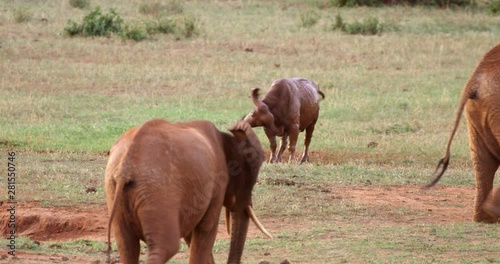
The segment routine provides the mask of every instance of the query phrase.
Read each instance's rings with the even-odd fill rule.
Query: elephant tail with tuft
[[[454,137],[458,128],[462,114],[464,110],[466,104],[469,99],[473,100],[477,98],[477,91],[480,85],[477,79],[479,65],[474,72],[471,77],[468,81],[463,89],[458,107],[455,118],[455,120],[451,134],[447,144],[445,155],[442,159],[440,159],[434,173],[434,178],[430,183],[426,185],[426,188],[429,188],[433,186],[438,182],[445,172],[449,164],[450,158],[450,154],[451,144]]]
[[[116,184],[114,198],[111,211],[108,222],[107,244],[108,245],[107,250],[107,256],[106,263],[111,263],[111,228],[113,219],[115,215],[117,205],[121,200],[123,195],[123,191],[125,186],[129,181],[119,178],[116,180]]]

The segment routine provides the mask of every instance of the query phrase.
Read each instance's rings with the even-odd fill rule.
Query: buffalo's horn
[[[256,216],[253,210],[252,206],[248,205],[246,208],[247,213],[254,223],[259,229],[260,231],[268,237],[270,238],[274,238],[273,237],[265,228],[260,222]]]
[[[257,88],[254,88],[252,91],[252,98],[254,105],[258,108],[260,108],[263,104],[264,106],[264,103],[260,101],[258,97],[259,97],[259,90],[261,89]]]

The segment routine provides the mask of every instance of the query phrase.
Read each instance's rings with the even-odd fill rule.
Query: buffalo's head
[[[257,127],[261,126],[269,130],[276,135],[280,135],[283,133],[283,129],[278,129],[275,124],[275,118],[268,105],[267,105],[259,99],[259,88],[254,88],[252,91],[252,98],[255,108],[242,120],[249,123],[251,127]]]

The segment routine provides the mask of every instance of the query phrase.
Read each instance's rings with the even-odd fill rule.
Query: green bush
[[[148,38],[157,33],[170,34],[174,34],[176,39],[185,38],[190,38],[198,35],[200,27],[197,19],[192,16],[186,16],[175,19],[167,16],[159,16],[154,20],[150,20],[125,24],[123,19],[111,8],[109,14],[102,14],[100,7],[96,7],[91,13],[84,17],[83,22],[79,24],[71,20],[68,21],[67,25],[64,29],[65,34],[71,36],[75,36],[79,35],[87,37],[100,36],[109,36],[112,34],[116,34],[122,37],[122,39],[131,39],[136,41],[140,41]]]
[[[488,4],[488,9],[491,14],[496,14],[500,13],[500,0],[491,0]]]
[[[109,36],[113,33],[121,33],[122,29],[123,19],[118,15],[114,9],[110,9],[110,12],[107,14],[103,14],[100,9],[100,7],[96,7],[91,13],[84,17],[82,24],[79,24],[69,19],[68,24],[64,30],[67,34],[71,36],[80,35],[89,37],[90,36]]]
[[[82,9],[88,6],[89,4],[89,0],[69,0],[69,4],[74,8],[77,8]]]
[[[130,39],[136,41],[141,41],[147,39],[151,34],[148,33],[147,29],[136,24],[137,25],[129,25],[125,26],[122,34],[122,38],[125,39]]]
[[[177,23],[175,19],[168,17],[162,17],[164,18],[159,18],[157,23],[156,30],[157,32],[165,34],[172,34],[176,32],[178,25],[177,27]]]
[[[344,31],[350,34],[374,35],[376,35],[382,32],[382,27],[379,23],[378,19],[376,18],[367,18],[362,22],[355,21],[355,22],[350,24],[346,24],[344,28]]]

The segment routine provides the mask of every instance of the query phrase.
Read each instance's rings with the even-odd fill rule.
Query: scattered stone
[[[67,261],[70,259],[68,257],[64,256],[62,257],[62,261]]]
[[[248,47],[243,50],[246,52],[253,52],[253,48],[250,48]]]
[[[9,257],[5,254],[4,254],[0,256],[0,260],[2,260],[7,258]]]
[[[266,261],[263,261],[259,262],[259,264],[270,264],[270,262]]]
[[[378,143],[373,141],[371,142],[369,142],[367,146],[369,148],[374,148],[378,146]]]
[[[282,264],[289,264],[291,263],[287,260],[289,259],[286,259],[281,262],[279,263]]]
[[[87,187],[86,192],[87,193],[92,193],[90,192],[95,193],[97,192],[97,191],[95,187]]]

